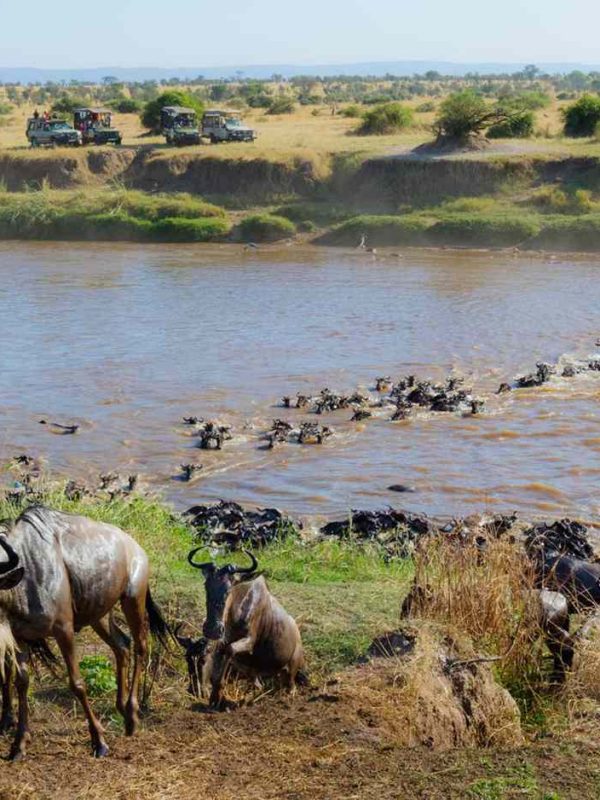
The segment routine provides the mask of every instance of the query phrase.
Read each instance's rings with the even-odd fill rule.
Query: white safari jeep
[[[227,142],[253,142],[257,137],[256,131],[244,125],[242,121],[231,112],[214,110],[209,110],[204,113],[202,120],[202,137],[209,138],[212,143]]]

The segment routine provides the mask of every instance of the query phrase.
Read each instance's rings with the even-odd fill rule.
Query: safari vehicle
[[[230,141],[235,142],[253,142],[257,137],[256,131],[244,125],[242,121],[233,113],[228,111],[210,110],[204,113],[202,120],[202,136],[210,139],[212,143],[226,142]]]
[[[191,108],[172,106],[166,106],[161,109],[161,130],[166,139],[167,144],[174,145],[187,145],[200,144],[201,139],[198,128],[196,112]]]
[[[79,108],[74,111],[74,128],[80,132],[82,137],[82,144],[88,144],[93,143],[99,145],[113,143],[116,145],[120,145],[122,141],[122,136],[119,130],[112,127],[112,114],[110,110],[102,108]]]
[[[80,146],[82,142],[81,133],[73,129],[65,120],[57,119],[45,119],[42,117],[33,117],[28,120],[26,132],[26,136],[32,147],[47,146],[53,147],[58,146]]]

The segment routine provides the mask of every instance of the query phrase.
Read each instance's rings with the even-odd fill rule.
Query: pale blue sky
[[[600,1],[596,0],[502,0],[491,3],[484,0],[297,0],[150,0],[100,0],[94,3],[77,0],[0,0],[0,66],[70,67],[123,66],[204,66],[238,64],[293,63],[297,64],[426,59],[472,62],[476,61],[537,62],[560,61],[599,62]]]

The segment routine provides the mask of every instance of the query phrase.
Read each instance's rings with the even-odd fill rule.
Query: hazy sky
[[[432,59],[464,62],[499,61],[525,62],[570,61],[599,62],[598,32],[600,28],[600,2],[596,0],[349,0],[201,0],[102,0],[94,3],[71,0],[0,0],[0,66],[50,67],[139,66],[214,66],[235,64],[308,63]]]

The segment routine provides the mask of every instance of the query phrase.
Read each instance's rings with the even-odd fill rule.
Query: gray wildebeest
[[[43,506],[31,506],[6,531],[5,550],[8,543],[24,575],[10,592],[0,594],[0,646],[3,652],[15,651],[14,665],[18,702],[18,723],[10,754],[11,760],[23,757],[30,738],[27,701],[29,656],[32,649],[49,637],[55,638],[66,665],[70,688],[81,704],[88,722],[93,752],[98,757],[106,755],[108,751],[101,726],[90,706],[76,656],[74,633],[90,625],[115,654],[117,686],[117,708],[124,718],[126,735],[133,735],[138,723],[138,689],[147,654],[148,629],[165,643],[169,629],[152,599],[148,587],[148,560],[144,551],[133,538],[119,528],[83,517],[52,510]],[[113,620],[111,612],[119,601],[129,627],[134,645],[134,665],[129,688],[129,638]],[[9,709],[3,715],[5,726],[10,721],[10,691],[11,677],[10,672],[4,679],[3,698]]]
[[[206,619],[203,626],[204,637],[216,642],[210,664],[210,705],[214,708],[221,706],[223,699],[223,681],[230,666],[251,677],[283,676],[288,688],[292,689],[296,683],[306,683],[306,678],[301,671],[304,665],[304,657],[300,633],[295,621],[282,607],[270,592],[263,576],[256,574],[258,563],[253,554],[243,551],[252,559],[252,566],[244,568],[229,564],[219,568],[212,562],[196,563],[193,556],[203,548],[199,547],[189,552],[188,561],[194,567],[201,570],[204,576],[206,597]]]

